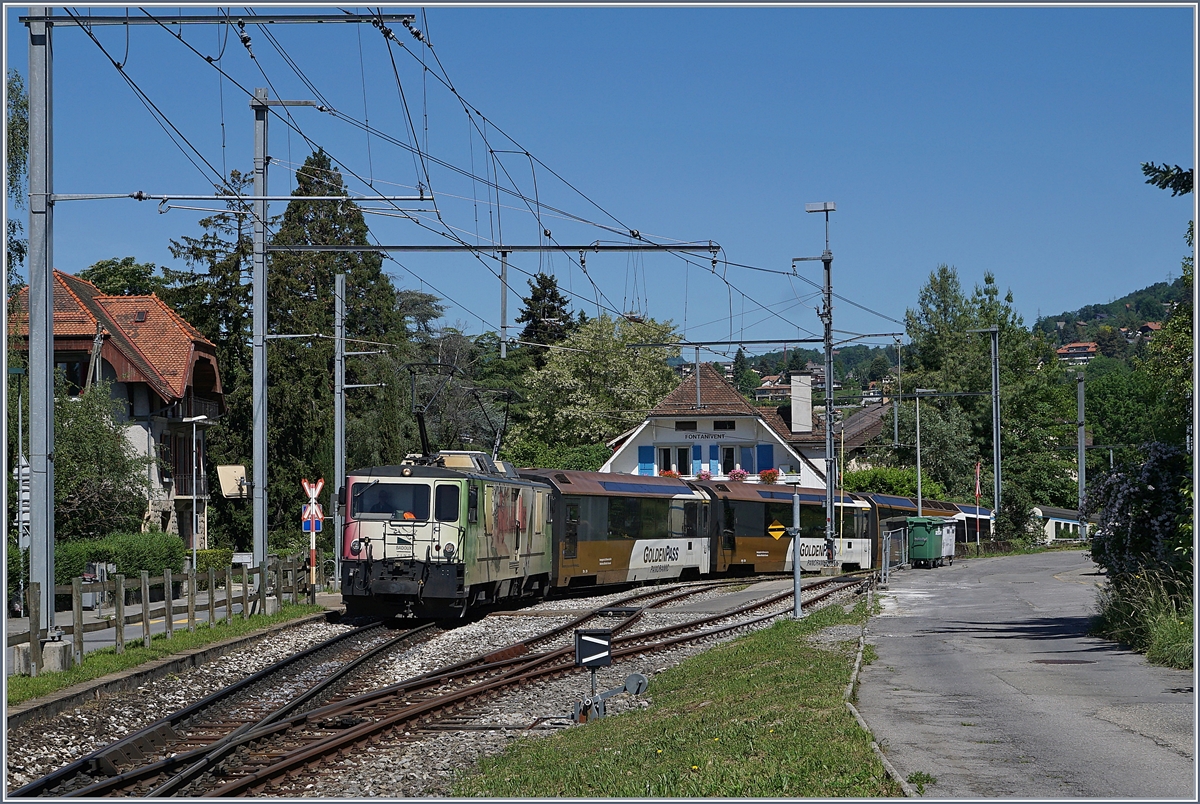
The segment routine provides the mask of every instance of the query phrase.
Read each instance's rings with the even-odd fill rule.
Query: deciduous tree
[[[602,315],[588,321],[562,343],[563,349],[554,350],[543,368],[531,373],[527,391],[530,402],[527,422],[517,428],[516,439],[570,447],[600,444],[637,424],[680,380],[665,360],[677,356],[678,349],[630,349],[627,345],[640,342],[664,342],[674,340],[677,334],[672,323],[649,320],[635,323]]]
[[[138,263],[132,255],[121,259],[115,257],[98,261],[79,273],[80,277],[92,283],[105,295],[149,295],[153,293],[161,293],[164,287],[163,277],[157,274],[158,268],[154,263]]]
[[[8,199],[17,210],[26,209],[25,197],[27,184],[28,134],[28,98],[21,75],[11,67],[6,78],[6,96],[7,100],[6,119],[6,186]],[[6,266],[10,290],[22,285],[18,273],[27,253],[27,242],[23,236],[23,227],[16,215],[7,219],[6,241],[7,245]]]

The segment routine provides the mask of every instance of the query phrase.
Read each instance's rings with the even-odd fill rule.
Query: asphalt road
[[[880,597],[884,612],[869,622],[867,637],[879,657],[862,671],[857,706],[886,754],[903,778],[920,771],[937,779],[925,787],[925,796],[939,798],[1175,798],[1196,801],[1194,673],[1151,666],[1139,655],[1085,634],[1101,577],[1083,551],[955,561],[952,567],[895,573]]]

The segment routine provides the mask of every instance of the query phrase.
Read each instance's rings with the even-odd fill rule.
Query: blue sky
[[[1027,320],[1112,299],[1178,273],[1196,195],[1178,197],[1144,184],[1139,163],[1153,161],[1192,167],[1195,161],[1195,20],[1189,7],[997,8],[458,8],[385,8],[416,14],[449,78],[465,99],[545,164],[532,170],[524,154],[497,154],[501,178],[542,203],[612,228],[631,227],[658,241],[716,240],[729,262],[787,271],[792,257],[818,255],[825,245],[822,216],[804,214],[805,202],[835,201],[830,230],[835,293],[896,320],[916,302],[918,288],[940,262],[956,266],[967,291],[991,270]],[[66,27],[55,30],[55,192],[206,193],[212,180],[187,162],[84,31]],[[810,283],[721,264],[715,278],[706,255],[689,267],[676,256],[604,254],[586,260],[604,306],[675,320],[694,339],[806,337],[820,330]],[[245,95],[161,27],[131,27],[126,72],[217,170],[251,166],[252,118]],[[275,37],[334,108],[402,141],[410,137],[387,47],[371,25],[272,26]],[[198,232],[198,212],[176,210],[160,215],[151,201],[62,202],[56,209],[55,265],[72,273],[113,255],[173,265],[168,239]],[[451,94],[420,67],[430,53],[397,24],[392,54],[418,138],[436,158],[482,176],[488,171],[487,147]],[[400,285],[446,295],[447,321],[476,333],[499,322],[499,284],[485,262],[464,255],[405,255],[384,265]],[[421,172],[412,155],[330,115],[301,109],[295,118],[303,133],[384,193],[408,194]],[[445,222],[471,243],[494,236],[497,211],[481,183],[432,165],[429,176]],[[546,227],[558,243],[629,242],[605,229],[543,213],[541,225],[521,201],[507,197],[499,211],[505,243],[536,243]],[[183,37],[247,88],[266,84],[240,43],[221,26],[184,26]],[[524,289],[522,271],[551,270],[591,316],[597,293],[573,259],[514,254],[511,285]],[[259,29],[250,24],[251,48],[280,97],[313,97]],[[367,222],[382,243],[447,243],[407,221],[370,214]],[[6,63],[26,73],[27,46],[22,7],[6,7]],[[895,332],[899,325],[839,301],[834,327],[853,332]],[[301,135],[272,120],[270,154],[295,166],[308,154]],[[92,29],[113,58],[123,59],[127,37],[120,26]],[[271,167],[271,194],[292,190],[286,164]],[[489,127],[487,140],[495,151],[517,148]],[[820,282],[820,262],[799,263],[801,276]],[[370,191],[348,175],[352,193]],[[547,167],[587,195],[576,194]]]

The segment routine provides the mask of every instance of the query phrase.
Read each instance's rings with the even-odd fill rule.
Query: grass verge
[[[1100,592],[1092,633],[1126,644],[1136,651],[1143,652],[1151,663],[1179,669],[1193,669],[1194,627],[1194,609],[1190,579],[1170,573],[1146,570],[1137,574],[1114,576]]]
[[[652,706],[569,729],[545,738],[519,740],[501,755],[483,759],[478,769],[455,780],[454,795],[500,797],[877,797],[903,794],[870,749],[870,735],[862,731],[841,698],[852,671],[857,642],[819,647],[805,637],[831,625],[862,622],[868,614],[863,601],[851,613],[836,605],[817,610],[802,621],[785,620],[694,657],[654,677],[650,687]]]
[[[117,654],[115,647],[96,650],[85,654],[83,662],[66,671],[43,673],[36,677],[10,675],[7,681],[7,704],[11,706],[52,693],[78,683],[92,680],[178,653],[251,633],[257,630],[323,611],[321,606],[305,604],[283,604],[280,611],[273,615],[255,614],[244,620],[236,616],[230,625],[222,620],[211,626],[198,622],[196,632],[176,631],[169,640],[164,634],[153,634],[150,647],[143,647],[141,640],[127,641],[125,653]]]

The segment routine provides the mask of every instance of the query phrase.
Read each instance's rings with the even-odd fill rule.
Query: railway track
[[[431,623],[391,636],[381,623],[372,623],[351,630],[288,657],[128,735],[8,794],[13,797],[62,796],[78,795],[108,781],[138,774],[139,770],[175,754],[189,754],[220,743],[241,732],[276,717],[282,717],[310,704],[361,666],[405,644],[427,637],[437,631]]]
[[[414,739],[413,734],[454,727],[469,706],[514,687],[575,672],[573,647],[565,642],[574,629],[598,617],[621,617],[612,628],[614,661],[683,643],[716,638],[779,616],[780,610],[738,619],[791,599],[791,590],[728,611],[646,631],[632,630],[646,612],[734,583],[727,581],[643,591],[583,613],[564,624],[512,644],[357,696],[343,680],[359,665],[418,634],[407,631],[311,686],[307,692],[266,713],[239,709],[239,717],[188,732],[192,740],[173,742],[170,752],[160,748],[138,763],[104,765],[102,757],[126,753],[125,747],[137,734],[14,792],[14,796],[98,797],[105,796],[232,796],[270,792],[275,779],[373,742]],[[814,582],[805,588],[805,605],[811,605],[846,587],[845,577]],[[204,701],[159,722],[188,722]],[[144,745],[166,730],[151,725],[132,743]],[[332,640],[305,653],[318,651],[336,641]],[[371,626],[349,633],[366,633]]]

